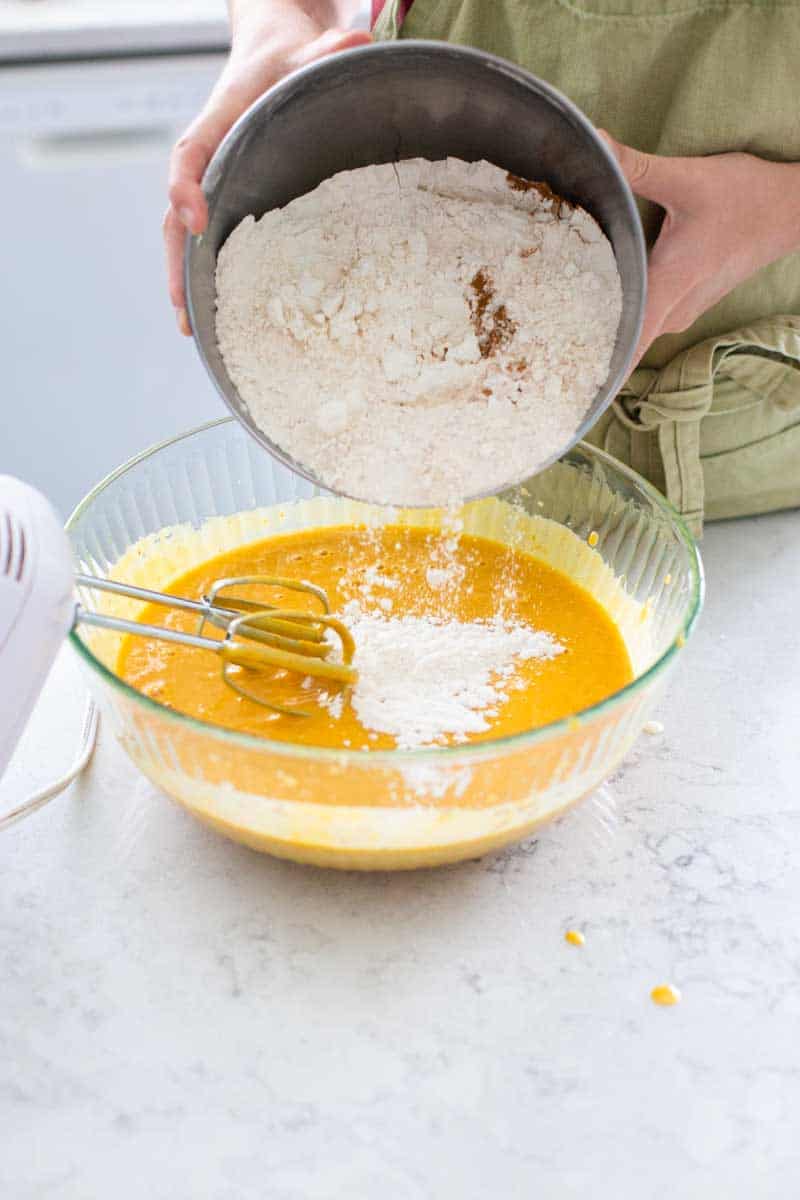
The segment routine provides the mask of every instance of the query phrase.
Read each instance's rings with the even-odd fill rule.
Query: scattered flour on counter
[[[356,642],[355,662],[359,675],[350,698],[355,712],[364,728],[393,736],[401,750],[439,745],[449,740],[464,742],[470,735],[488,730],[490,719],[516,685],[518,664],[531,659],[552,659],[565,649],[551,634],[499,619],[463,623],[456,620],[427,616],[392,617],[365,609],[356,601],[350,601],[341,613]],[[342,696],[337,694],[328,704],[335,717],[342,712],[331,708]]]
[[[546,186],[523,181],[490,164],[415,159],[339,173],[281,209],[242,220],[221,249],[217,265],[217,337],[226,368],[255,422],[271,439],[334,490],[377,503],[444,505],[498,488],[533,471],[567,446],[607,375],[621,310],[621,285],[611,245],[590,215],[556,197]]]

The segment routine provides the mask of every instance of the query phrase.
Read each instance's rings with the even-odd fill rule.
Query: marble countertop
[[[393,876],[328,873],[263,858],[214,835],[158,794],[103,733],[90,774],[50,806],[1,835],[0,1194],[11,1199],[196,1200],[469,1200],[487,1197],[784,1200],[800,1191],[800,1038],[800,859],[798,637],[800,515],[788,513],[711,527],[703,544],[709,590],[706,613],[660,713],[664,734],[642,738],[622,770],[589,802],[524,845],[457,867]],[[81,719],[72,661],[61,660],[0,795],[5,807],[66,764]],[[664,980],[682,989],[681,1005],[661,1010],[648,999],[651,987]],[[563,942],[568,926],[586,932],[583,949]]]

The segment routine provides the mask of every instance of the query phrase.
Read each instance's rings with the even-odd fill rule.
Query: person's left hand
[[[660,334],[681,332],[741,282],[765,266],[800,247],[800,164],[775,163],[744,153],[728,153],[705,157],[668,157],[652,155],[627,147],[600,131],[616,157],[634,193],[665,209],[663,224],[649,255],[648,294],[644,325],[636,355],[636,362]]]

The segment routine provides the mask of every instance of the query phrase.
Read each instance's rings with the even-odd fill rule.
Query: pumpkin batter
[[[481,741],[525,731],[585,709],[626,685],[634,677],[625,644],[615,624],[591,595],[563,574],[520,550],[471,534],[449,541],[444,533],[410,526],[390,525],[377,529],[349,526],[310,529],[250,543],[205,562],[176,580],[168,590],[192,597],[202,595],[220,577],[263,574],[310,580],[327,591],[334,614],[350,601],[398,616],[433,616],[465,622],[495,618],[521,622],[554,636],[565,650],[556,657],[519,663],[517,681],[484,732],[470,734],[468,741]],[[117,672],[135,688],[163,704],[207,722],[274,739],[318,746],[375,750],[395,747],[393,736],[364,728],[349,702],[342,705],[339,716],[327,706],[339,687],[285,673],[272,677],[247,671],[246,686],[266,699],[310,713],[305,719],[278,714],[238,695],[223,683],[217,658],[200,650],[128,637],[121,643]],[[239,587],[236,594],[290,608],[316,610],[314,601],[300,593]],[[194,631],[193,617],[153,606],[140,613],[140,620]],[[442,571],[458,585],[442,586]]]

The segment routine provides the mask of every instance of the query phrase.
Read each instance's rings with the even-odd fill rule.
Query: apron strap
[[[402,0],[386,0],[373,26],[372,32],[374,40],[396,40],[399,36],[404,8]]]
[[[704,482],[700,451],[700,423],[711,409],[715,384],[728,379],[739,388],[787,409],[800,406],[800,317],[782,316],[763,319],[729,334],[709,338],[680,353],[662,369],[636,368],[614,401],[614,416],[629,432],[631,443],[631,466],[652,478],[654,440],[651,433],[656,432],[665,494],[695,533],[701,532],[704,507]]]

